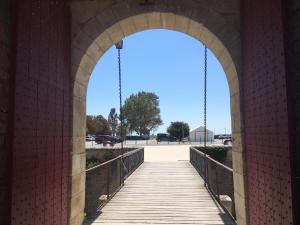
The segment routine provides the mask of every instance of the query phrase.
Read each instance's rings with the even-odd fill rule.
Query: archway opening
[[[72,177],[71,190],[77,190],[71,193],[70,200],[70,221],[83,217],[84,189],[85,170],[84,166],[85,158],[85,151],[84,147],[85,143],[85,118],[86,96],[87,84],[91,73],[98,60],[104,53],[107,49],[124,37],[143,30],[160,28],[178,31],[185,33],[197,39],[209,47],[220,62],[226,74],[229,86],[233,140],[233,163],[235,187],[235,195],[238,200],[241,207],[236,210],[238,220],[246,220],[246,214],[245,207],[246,203],[244,185],[245,176],[244,165],[244,158],[242,142],[242,127],[240,107],[240,98],[238,72],[240,69],[240,56],[239,36],[237,32],[228,28],[232,32],[229,36],[218,24],[218,28],[214,27],[213,23],[206,26],[212,26],[213,33],[205,26],[201,23],[188,17],[171,13],[155,12],[151,12],[133,16],[129,16],[116,22],[108,27],[102,30],[98,26],[99,17],[91,19],[84,27],[74,38],[72,49],[72,64],[74,81],[73,98],[73,116],[72,120],[73,126]],[[80,207],[73,207],[73,199],[78,199],[82,202]],[[75,165],[79,163],[80,167]],[[80,187],[78,184],[79,179]]]

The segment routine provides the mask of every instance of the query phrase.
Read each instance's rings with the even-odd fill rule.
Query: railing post
[[[120,166],[119,170],[120,176],[120,181],[119,179],[120,183],[120,187],[122,184],[122,158],[120,158],[119,161],[119,168]]]
[[[109,200],[110,190],[109,191],[110,187],[110,164],[107,164],[107,200]]]
[[[216,193],[218,198],[220,199],[219,192],[218,176],[218,166],[216,166],[216,174],[215,172],[216,178],[216,192],[218,193]]]
[[[208,174],[207,163],[208,165],[207,159],[205,154],[204,156],[204,186],[207,187],[208,185],[207,184]]]

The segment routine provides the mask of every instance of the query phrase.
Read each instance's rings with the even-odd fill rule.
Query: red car
[[[95,139],[95,142],[98,144],[103,144],[101,143],[106,144],[110,143],[114,144],[120,142],[120,139],[116,137],[114,137],[107,135],[97,135]]]

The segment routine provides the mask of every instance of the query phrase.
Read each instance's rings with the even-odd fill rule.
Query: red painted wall
[[[289,120],[288,113],[284,47],[283,12],[282,0],[244,0],[242,7],[243,70],[243,84],[244,88],[243,99],[245,126],[245,140],[247,155],[249,203],[250,213],[250,225],[264,224],[269,225],[286,225],[293,224],[292,205],[291,179],[290,146]]]
[[[13,129],[12,145],[11,204],[11,225],[42,225],[67,224],[67,201],[69,154],[69,111],[70,107],[69,54],[69,26],[66,21],[67,17],[64,0],[15,0],[13,12],[15,23],[15,74],[12,86],[13,90],[13,119],[12,123]]]

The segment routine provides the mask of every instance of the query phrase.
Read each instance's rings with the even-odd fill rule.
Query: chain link
[[[118,48],[118,58],[119,80],[119,98],[120,112],[120,116],[119,114],[120,120],[120,128],[121,144],[121,154],[125,153],[123,151],[123,117],[122,100],[122,84],[121,67],[121,50],[122,49]]]
[[[204,147],[206,147],[207,137],[207,125],[206,127],[207,119],[207,48],[208,47],[204,46],[205,47],[204,54]]]

